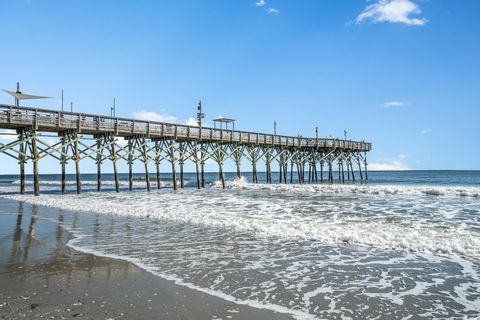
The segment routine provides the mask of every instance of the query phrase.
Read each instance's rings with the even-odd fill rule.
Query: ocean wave
[[[351,184],[284,184],[257,184],[249,183],[245,177],[226,182],[226,187],[232,189],[264,190],[286,192],[308,193],[315,194],[338,194],[395,195],[403,195],[410,196],[414,195],[423,196],[444,196],[467,197],[480,197],[480,187],[437,186],[417,185],[371,185],[361,184],[357,185]],[[221,181],[217,181],[212,185],[217,188],[221,188]]]
[[[307,239],[331,245],[350,245],[376,249],[472,257],[476,259],[480,256],[480,234],[474,229],[478,227],[478,220],[467,221],[462,211],[467,205],[450,205],[446,202],[436,204],[427,199],[421,204],[414,203],[410,209],[405,209],[402,199],[388,202],[363,199],[356,201],[344,201],[334,198],[327,201],[316,201],[314,196],[310,199],[296,201],[286,198],[273,198],[266,195],[253,197],[241,192],[220,192],[214,189],[194,190],[119,193],[121,194],[95,192],[81,195],[45,195],[40,197],[12,195],[3,197],[71,211],[81,211],[155,219],[162,219],[175,222],[203,225],[214,228],[231,229],[242,232],[250,232],[263,236],[287,239]],[[424,206],[425,215],[420,215],[418,206]],[[478,204],[472,203],[472,210],[478,212]]]

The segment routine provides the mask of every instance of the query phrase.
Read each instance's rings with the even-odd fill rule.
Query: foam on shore
[[[480,234],[471,228],[471,223],[478,224],[473,217],[464,214],[464,209],[478,210],[477,202],[461,203],[447,201],[441,197],[436,197],[432,200],[424,196],[423,188],[413,187],[343,186],[303,186],[257,185],[237,181],[229,184],[230,191],[220,192],[214,189],[169,191],[115,193],[97,193],[91,192],[79,195],[44,195],[40,197],[12,195],[4,196],[8,198],[71,211],[85,211],[108,214],[132,216],[203,225],[216,228],[226,228],[235,230],[252,232],[263,236],[294,239],[306,239],[318,241],[325,244],[342,245],[346,244],[387,250],[473,257],[480,257]],[[317,196],[324,195],[349,195],[354,194],[361,198],[356,201],[338,202],[335,197],[328,197],[318,201]],[[271,197],[257,197],[236,192],[237,189],[250,190],[256,193],[263,190],[274,193]],[[285,195],[300,194],[302,199],[276,197],[275,194]],[[455,194],[453,190],[446,194]],[[389,201],[386,207],[384,200]]]
[[[245,177],[226,182],[226,187],[233,189],[261,190],[285,192],[306,193],[348,195],[394,195],[417,196],[444,196],[467,197],[480,197],[480,187],[456,186],[440,186],[418,185],[380,185],[358,184],[266,184],[257,184],[249,183]],[[221,183],[218,181],[214,183],[214,187],[221,188]]]

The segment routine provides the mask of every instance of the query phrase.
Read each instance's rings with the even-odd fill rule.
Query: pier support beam
[[[99,138],[97,138],[97,142],[96,140],[97,146],[96,162],[97,168],[97,192],[101,191],[101,167],[103,155],[101,139]]]
[[[175,143],[177,143],[173,140],[169,140],[171,141],[165,141],[168,157],[169,155],[169,162],[171,163],[172,173],[172,178],[173,190],[177,190],[176,168],[176,163],[177,159],[175,155]]]
[[[155,159],[156,175],[157,189],[160,190],[161,188],[160,169],[160,163],[161,151],[160,144],[157,140],[155,143]]]
[[[358,161],[359,173],[361,182],[363,182],[363,176],[361,163],[359,159],[357,159]]]
[[[218,162],[219,170],[219,179],[221,182],[223,190],[224,188],[225,190],[225,182],[223,170],[223,164],[222,162]]]
[[[328,162],[328,169],[329,171],[328,175],[329,175],[328,179],[330,184],[333,184],[333,177],[332,162],[330,159]]]
[[[180,163],[179,161],[180,171],[180,188],[184,189],[184,163],[182,160]]]
[[[202,188],[205,188],[205,174],[204,167],[205,163],[203,160],[201,163],[201,184]]]
[[[120,189],[118,174],[117,166],[118,156],[116,152],[116,143],[115,139],[112,135],[111,137],[109,137],[108,141],[110,145],[110,152],[111,158],[113,165],[114,176],[115,184],[115,191],[119,193]]]
[[[132,191],[133,189],[133,145],[133,141],[130,137],[128,140],[128,156],[127,160],[128,168],[128,179],[129,191]]]
[[[352,161],[351,160],[349,161],[352,177],[352,182],[355,182],[355,175]]]
[[[26,149],[25,132],[21,129],[18,133],[18,139],[20,140],[19,151],[19,157],[20,177],[20,194],[23,195],[25,194],[25,162],[26,164],[25,155]]]
[[[293,178],[294,164],[293,160],[291,160],[290,165],[290,184],[293,184]]]
[[[196,157],[195,162],[196,174],[197,188],[198,189],[202,188],[201,187],[200,177],[199,166],[198,160]]]
[[[283,173],[283,169],[282,166],[283,166],[281,162],[280,161],[278,162],[279,168],[279,182],[281,185],[283,177],[283,175],[282,177]]]
[[[177,187],[176,172],[175,158],[173,158],[171,159],[172,173],[172,177],[173,189],[176,190],[177,190]]]
[[[349,158],[346,162],[347,176],[347,180],[350,181],[350,173],[349,164],[350,160]]]
[[[31,139],[31,151],[32,155],[33,171],[34,189],[34,193],[35,197],[40,195],[39,180],[39,163],[38,165],[39,159],[39,155],[37,145],[36,137],[36,133],[33,133]]]
[[[80,155],[78,147],[78,136],[76,133],[74,136],[74,157],[76,176],[76,190],[77,194],[80,194],[81,192],[81,186],[80,167]]]
[[[320,181],[323,185],[324,179],[324,163],[322,160],[320,163]]]
[[[367,166],[368,164],[366,154],[365,152],[364,156],[364,160],[365,172],[365,181],[368,182],[368,171]]]
[[[183,142],[182,141],[179,145],[178,151],[179,153],[179,157],[180,177],[180,188],[184,189],[184,162],[187,157],[186,154],[185,143]]]

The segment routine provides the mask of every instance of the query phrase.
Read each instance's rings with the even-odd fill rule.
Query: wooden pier
[[[30,161],[33,167],[34,193],[40,195],[39,168],[40,160],[46,157],[52,157],[58,160],[61,166],[61,177],[62,193],[65,193],[65,167],[68,161],[75,162],[77,194],[81,192],[80,161],[87,159],[93,160],[97,166],[97,190],[101,191],[101,166],[104,161],[112,161],[116,191],[121,190],[117,167],[118,161],[126,161],[129,169],[129,190],[133,188],[133,178],[132,165],[136,160],[144,163],[145,179],[147,191],[151,189],[150,176],[147,165],[151,162],[155,163],[157,188],[160,188],[160,163],[167,160],[171,165],[173,189],[177,189],[177,179],[183,189],[184,163],[191,160],[196,166],[197,188],[205,187],[204,174],[204,163],[210,159],[218,163],[219,179],[225,188],[223,165],[226,160],[232,160],[236,166],[237,176],[241,177],[240,165],[245,159],[252,164],[252,181],[258,184],[258,166],[263,162],[265,166],[266,183],[272,183],[272,172],[271,167],[274,162],[278,163],[280,183],[294,182],[303,183],[334,183],[334,171],[338,168],[338,181],[342,183],[349,180],[367,181],[368,177],[366,153],[371,150],[371,143],[345,140],[296,137],[225,129],[184,125],[106,116],[0,104],[0,129],[16,129],[17,139],[9,143],[0,143],[0,155],[12,157],[18,161],[20,177],[20,194],[25,193],[25,165]],[[42,139],[41,132],[57,133],[61,141],[52,145]],[[123,137],[127,143],[119,143],[116,137]]]

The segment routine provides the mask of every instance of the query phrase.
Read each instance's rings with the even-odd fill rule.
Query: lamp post
[[[71,105],[70,112],[73,112],[73,102],[71,102],[70,107]]]
[[[61,93],[61,109],[63,113],[64,110],[64,93],[62,88]]]
[[[274,122],[274,135],[276,135],[276,128],[277,124],[275,120]]]
[[[113,106],[111,108],[111,116],[114,117],[116,116],[116,102],[114,97],[113,99]]]
[[[347,132],[348,131],[344,130],[344,139],[346,142],[347,138]]]
[[[21,94],[20,87],[20,85],[18,81],[17,83],[17,89],[16,93],[19,94]],[[19,98],[15,97],[15,106],[19,106]]]
[[[198,104],[197,111],[197,122],[199,127],[202,127],[202,120],[204,117],[204,113],[202,113],[202,108],[201,99]]]

